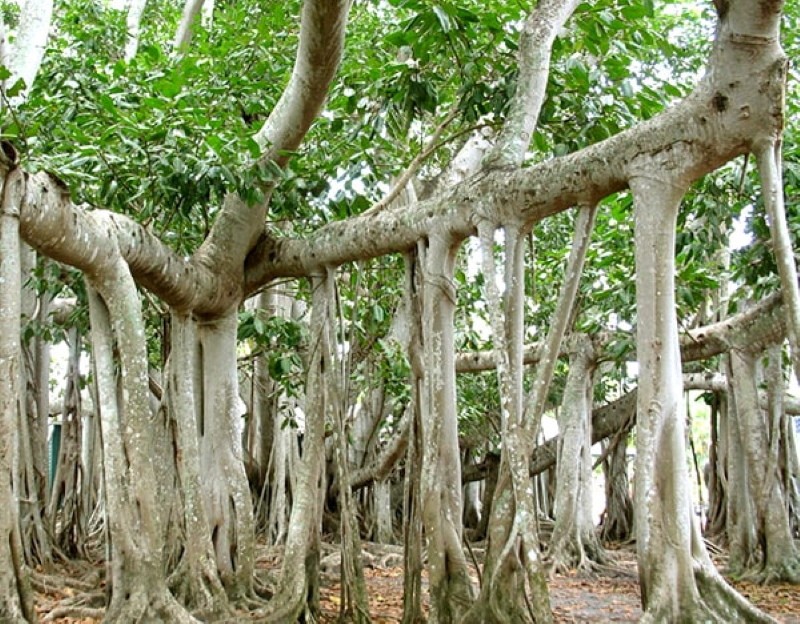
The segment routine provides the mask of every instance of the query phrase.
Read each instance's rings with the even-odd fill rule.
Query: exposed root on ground
[[[42,623],[54,622],[59,619],[63,618],[80,619],[90,619],[103,620],[105,613],[105,609],[101,608],[97,608],[74,606],[60,606],[53,609],[42,619]]]

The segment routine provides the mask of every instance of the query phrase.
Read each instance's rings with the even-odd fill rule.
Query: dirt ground
[[[556,623],[637,622],[641,615],[640,602],[634,554],[630,549],[611,551],[614,564],[595,573],[554,576],[549,583],[551,601]],[[366,546],[365,564],[364,568],[369,594],[372,619],[377,624],[392,624],[401,622],[403,591],[402,557],[399,547],[384,547],[370,544]],[[760,586],[746,583],[733,583],[745,596],[779,621],[788,624],[800,624],[800,587],[785,585]],[[65,568],[63,578],[70,580],[60,585],[52,580],[58,576],[49,577],[51,582],[37,588],[36,608],[41,618],[46,618],[54,608],[72,602],[80,601],[81,587],[89,587],[76,581],[76,572]],[[322,564],[321,623],[328,624],[338,622],[339,607],[341,603],[338,579],[338,560],[334,547],[326,546]],[[280,552],[273,549],[260,549],[257,559],[260,572],[276,572],[280,564]],[[101,621],[100,616],[84,614],[79,617],[60,617],[48,620],[61,624],[94,624]],[[247,614],[242,614],[241,622],[247,622]]]

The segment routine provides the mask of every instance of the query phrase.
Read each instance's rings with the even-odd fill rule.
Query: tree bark
[[[546,557],[548,565],[553,572],[565,572],[575,569],[590,568],[593,561],[602,561],[602,554],[591,522],[586,526],[586,492],[591,490],[591,404],[592,400],[594,356],[590,340],[585,336],[577,336],[573,342],[568,375],[559,417],[560,442],[559,457],[557,464],[556,491],[554,507],[555,522]]]
[[[755,354],[739,350],[731,351],[731,368],[736,409],[736,418],[745,458],[748,482],[754,506],[756,540],[761,550],[761,569],[758,577],[765,582],[777,580],[800,583],[800,561],[790,529],[786,502],[777,470],[777,447],[770,453],[769,432],[770,428],[758,404],[756,380]]]
[[[631,180],[634,202],[637,307],[637,353],[640,368],[638,398],[635,500],[637,553],[644,616],[642,622],[696,620],[727,622],[736,619],[748,621],[773,621],[753,607],[727,585],[715,569],[702,542],[692,508],[686,460],[681,368],[674,289],[674,262],[675,222],[685,186],[681,179],[684,161],[679,151],[656,163],[645,157],[638,164],[643,174]]]
[[[294,497],[278,587],[267,608],[267,622],[295,622],[304,611],[312,615],[319,607],[318,598],[322,498],[320,488],[324,482],[325,386],[324,376],[332,364],[329,360],[331,335],[328,320],[331,314],[328,309],[329,301],[322,286],[323,275],[312,279],[312,300],[305,405],[305,434],[296,492]]]
[[[422,519],[428,548],[428,567],[431,604],[430,621],[436,624],[447,624],[459,621],[473,600],[473,591],[462,547],[462,528],[461,471],[455,395],[454,338],[453,326],[456,298],[453,280],[457,243],[448,237],[432,233],[427,240],[418,245],[416,288],[421,292],[421,316],[414,320],[421,325],[422,363],[421,421],[422,459],[420,494]]]
[[[16,158],[6,150],[0,157],[2,192],[2,204],[0,215],[0,502],[0,561],[7,562],[0,570],[0,617],[10,624],[20,624],[34,621],[32,595],[24,566],[22,546],[18,529],[18,501],[12,478],[16,468],[15,446],[19,409],[21,362],[20,326],[21,310],[21,278],[19,222],[22,174],[18,170],[8,174]]]
[[[204,488],[200,478],[201,470],[195,381],[193,372],[198,365],[197,340],[195,322],[187,316],[173,312],[171,320],[171,348],[167,366],[166,403],[175,452],[175,459],[178,478],[177,493],[180,500],[178,507],[184,530],[181,559],[170,575],[169,584],[177,598],[200,617],[211,620],[232,615],[219,573],[204,500]]]
[[[153,453],[148,387],[147,353],[140,304],[133,279],[116,245],[110,243],[96,259],[93,269],[87,273],[93,348],[102,430],[105,481],[106,515],[111,544],[110,576],[111,598],[105,616],[107,622],[135,622],[145,620],[165,620],[183,623],[197,622],[168,592],[161,552],[160,516],[155,494],[157,489]],[[95,228],[113,232],[113,228],[102,213],[97,213]],[[119,376],[114,371],[118,362]]]
[[[205,475],[204,502],[220,576],[230,596],[236,598],[249,594],[252,587],[255,540],[253,510],[248,483],[244,468],[242,446],[243,409],[238,388],[236,341],[237,314],[234,308],[224,317],[214,321],[199,323],[197,334],[200,344],[200,366],[202,373],[202,401],[199,432],[201,472]]]

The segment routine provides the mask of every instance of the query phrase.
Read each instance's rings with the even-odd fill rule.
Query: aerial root
[[[42,623],[53,622],[61,618],[82,619],[89,619],[102,620],[105,615],[105,608],[98,608],[75,606],[59,606],[51,610],[42,620]]]
[[[44,574],[40,572],[32,571],[29,576],[32,587],[42,593],[48,593],[56,589],[65,587],[79,591],[90,593],[97,589],[100,577],[96,571],[88,575],[89,580],[80,579],[65,575]]]

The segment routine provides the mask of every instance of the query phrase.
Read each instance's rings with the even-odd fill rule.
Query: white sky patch
[[[752,235],[745,230],[748,219],[752,216],[753,210],[752,205],[747,205],[742,211],[738,218],[734,221],[733,228],[729,241],[729,250],[734,251],[746,247],[752,243]]]

